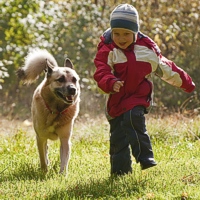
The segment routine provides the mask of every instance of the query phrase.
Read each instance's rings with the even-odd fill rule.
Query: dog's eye
[[[55,80],[59,82],[61,83],[65,82],[65,78],[66,77],[62,76],[59,78]]]
[[[78,82],[77,81],[77,80],[74,76],[72,79],[73,84],[74,83]]]

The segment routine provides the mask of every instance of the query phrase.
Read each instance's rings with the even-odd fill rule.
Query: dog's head
[[[80,91],[79,79],[80,79],[78,75],[74,69],[72,62],[67,58],[64,63],[64,67],[53,66],[47,59],[46,76],[47,80],[46,82],[51,91],[55,94],[54,95],[65,103],[69,105],[73,104],[77,101],[79,97]]]

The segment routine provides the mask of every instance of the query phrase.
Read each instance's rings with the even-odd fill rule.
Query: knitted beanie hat
[[[113,10],[110,16],[110,23],[111,29],[116,28],[122,28],[127,29],[135,33],[137,33],[139,30],[139,16],[137,11],[136,8],[129,4],[120,4]]]

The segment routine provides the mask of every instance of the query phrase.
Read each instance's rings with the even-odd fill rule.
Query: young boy
[[[190,76],[183,70],[176,66],[176,64],[164,57],[155,43],[148,37],[143,34],[139,31],[139,17],[136,8],[128,4],[121,4],[114,9],[110,16],[110,24],[111,28],[106,31],[101,37],[101,41],[98,46],[98,51],[94,60],[96,70],[94,74],[94,78],[97,83],[99,88],[109,95],[106,109],[106,113],[110,126],[110,152],[111,174],[120,175],[127,174],[132,172],[132,163],[129,145],[131,148],[132,154],[135,158],[137,163],[139,162],[142,170],[152,167],[156,165],[149,136],[146,129],[144,113],[147,113],[147,109],[150,105],[152,89],[152,84],[147,78],[153,73],[160,77],[161,79],[174,86],[182,89],[186,92],[192,92],[195,86]]]

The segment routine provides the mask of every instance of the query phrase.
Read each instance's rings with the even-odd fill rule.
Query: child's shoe
[[[154,160],[153,162],[145,163],[140,163],[142,171],[143,170],[148,169],[148,168],[156,166],[157,164]]]

